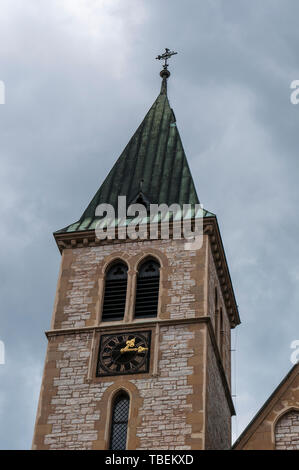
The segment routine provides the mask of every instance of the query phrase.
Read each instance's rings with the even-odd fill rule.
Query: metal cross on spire
[[[169,73],[167,69],[169,64],[168,64],[167,60],[172,56],[178,53],[167,48],[165,48],[165,53],[161,54],[163,55],[159,55],[155,58],[158,60],[164,60],[163,69]]]

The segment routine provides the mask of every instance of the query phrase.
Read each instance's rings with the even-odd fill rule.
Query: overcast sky
[[[0,338],[6,346],[6,364],[0,366],[0,449],[30,449],[46,347],[44,332],[50,325],[60,258],[52,233],[79,218],[159,92],[161,64],[154,59],[166,46],[179,52],[171,61],[169,95],[200,199],[205,208],[217,214],[242,321],[237,330],[236,372],[233,378],[233,390],[238,416],[234,421],[234,438],[239,434],[290,368],[291,341],[299,338],[298,318],[299,302],[298,183],[299,107],[290,103],[290,82],[299,78],[299,2],[294,0],[168,0],[2,0],[0,10],[0,79],[6,84],[6,105],[0,105],[0,221],[0,291],[1,297]]]

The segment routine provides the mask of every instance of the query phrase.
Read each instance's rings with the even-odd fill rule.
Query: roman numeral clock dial
[[[101,335],[97,370],[97,376],[117,375],[141,373],[148,372],[149,368],[150,341],[151,337],[151,332],[146,330],[146,332],[120,333],[119,334]]]

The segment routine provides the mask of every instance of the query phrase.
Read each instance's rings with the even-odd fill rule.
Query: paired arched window
[[[102,317],[102,321],[109,321],[122,320],[124,316],[125,311],[127,288],[127,272],[128,268],[126,264],[122,262],[119,262],[112,265],[108,270],[106,274],[105,287],[103,306]]]
[[[113,403],[112,410],[111,429],[109,450],[126,450],[127,434],[129,411],[129,406],[130,402],[129,397],[127,393],[122,390],[115,398]]]
[[[160,265],[156,260],[152,259],[146,259],[139,267],[137,278],[136,292],[135,309],[135,318],[156,317],[157,315],[159,295],[159,291],[160,273],[159,275]]]
[[[135,309],[134,307],[135,318],[139,318],[156,317],[158,308],[160,275],[160,266],[157,260],[152,258],[148,258],[141,263],[138,270],[136,288]],[[117,262],[110,267],[106,273],[104,297],[102,315],[102,321],[114,321],[123,319],[125,311],[127,290],[127,274],[128,268],[126,264],[122,262]]]

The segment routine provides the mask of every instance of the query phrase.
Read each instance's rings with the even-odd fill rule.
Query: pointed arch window
[[[128,394],[124,392],[120,392],[115,398],[113,403],[112,414],[111,428],[110,443],[109,450],[126,450],[127,432],[128,425],[129,407],[130,402]]]
[[[127,285],[127,274],[128,268],[126,264],[122,262],[119,262],[112,265],[108,270],[106,274],[105,285],[104,299],[103,304],[102,317],[102,321],[111,321],[122,320],[124,316],[125,310],[126,301]]]
[[[299,423],[299,410],[291,408],[287,411],[280,417],[276,423],[274,434],[275,434],[275,450],[299,450],[298,433],[297,435],[296,429],[298,429]]]
[[[154,259],[148,259],[141,264],[138,271],[137,280],[136,292],[135,311],[135,318],[156,317],[157,315],[159,295],[160,272],[160,266],[158,262]]]
[[[215,289],[214,303],[215,313],[215,334],[216,340],[219,346],[219,323],[218,300],[218,291],[216,286]]]

